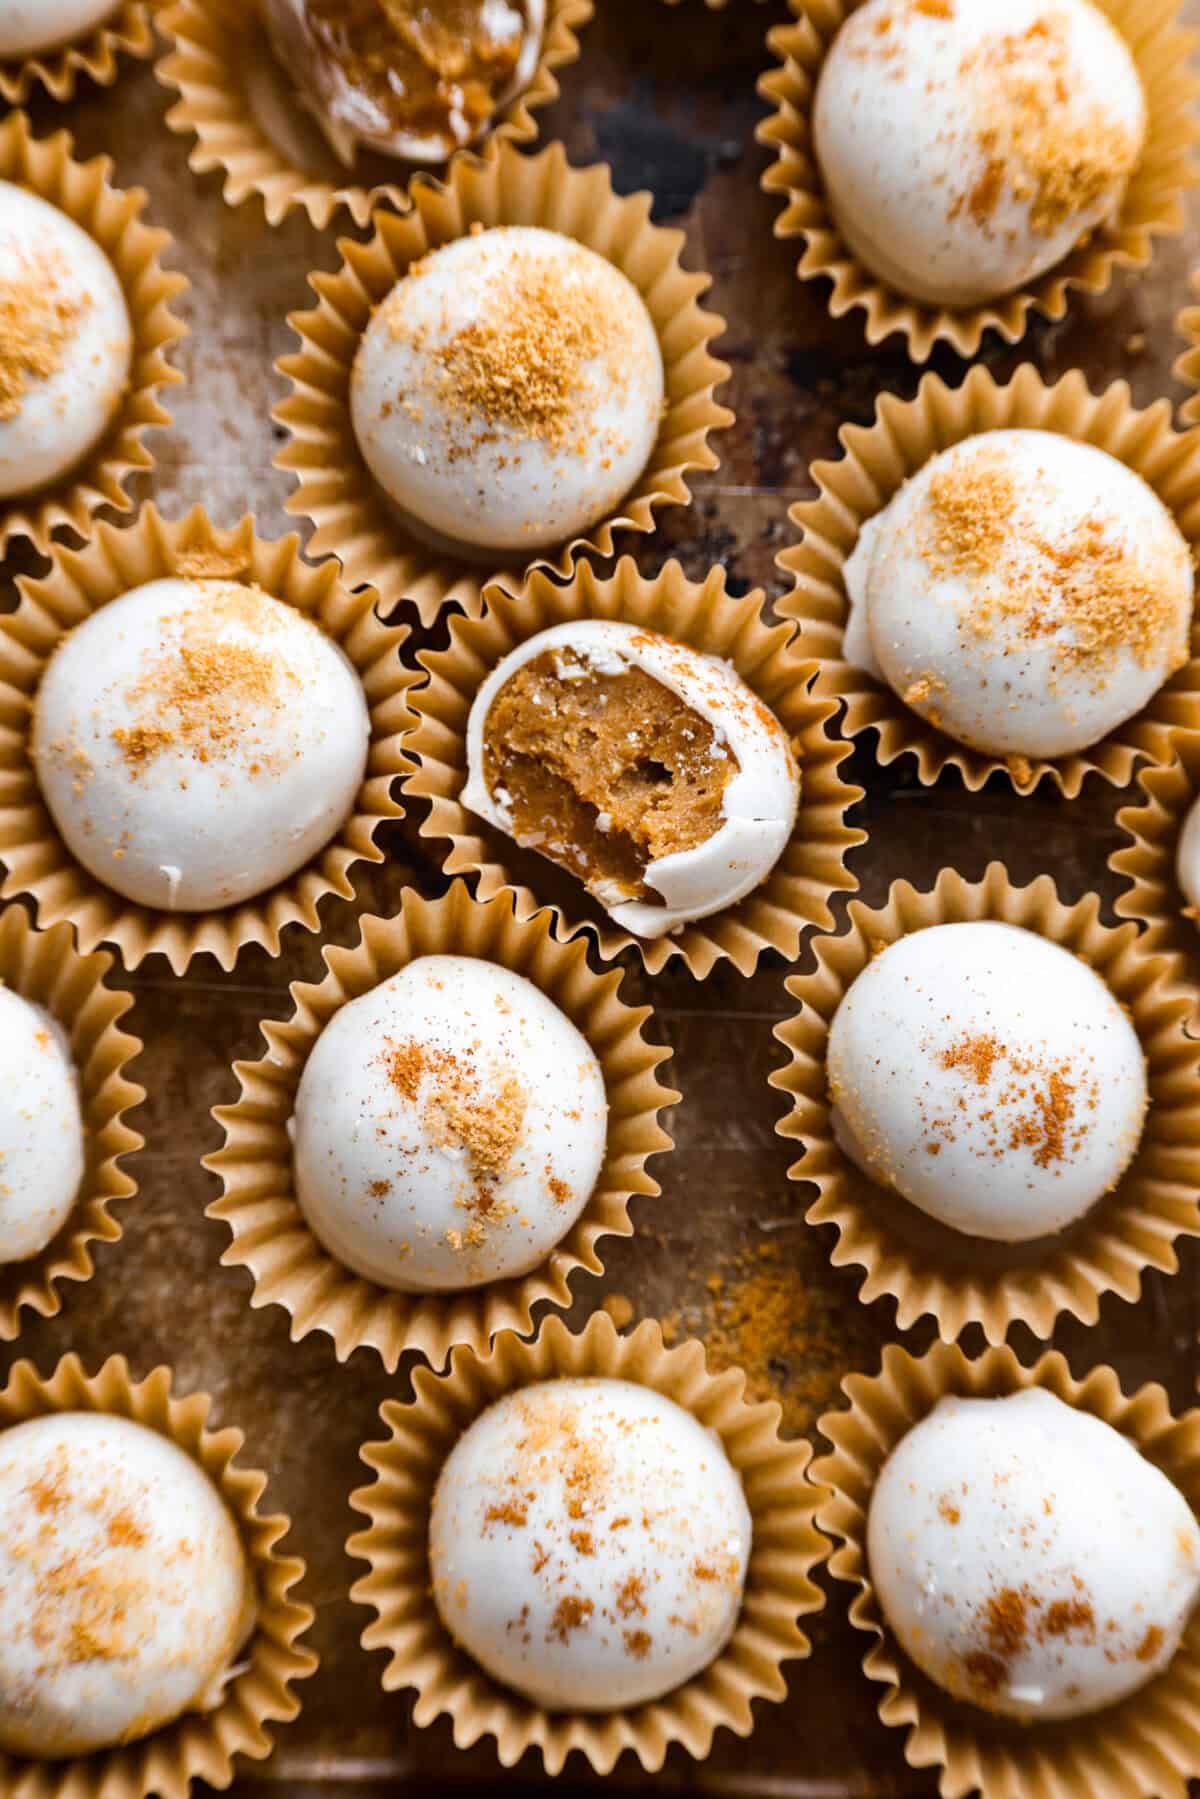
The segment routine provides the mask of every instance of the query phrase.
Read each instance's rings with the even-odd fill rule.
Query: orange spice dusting
[[[1023,30],[991,36],[964,56],[959,73],[974,91],[975,138],[986,168],[1000,171],[987,177],[990,203],[980,212],[980,222],[990,218],[1005,186],[1017,202],[1028,202],[1031,228],[1046,236],[1110,196],[1114,202],[1142,150],[1138,137],[1111,117],[1101,98],[1084,110],[1078,94],[1079,74],[1070,54],[1069,27],[1064,18],[1049,12]]]
[[[939,1516],[947,1523],[953,1526],[959,1524],[961,1517],[960,1508],[954,1503],[948,1495],[943,1495],[939,1501],[938,1508]]]
[[[527,1522],[528,1515],[526,1506],[518,1500],[510,1499],[503,1502],[490,1505],[484,1515],[484,1523],[503,1522],[515,1527],[523,1527]]]
[[[576,1552],[582,1556],[591,1556],[594,1552],[594,1539],[591,1531],[587,1529],[579,1529],[569,1532],[569,1539]]]
[[[733,1367],[745,1371],[747,1399],[779,1401],[784,1435],[809,1434],[820,1414],[837,1401],[840,1380],[849,1367],[869,1365],[879,1354],[880,1329],[860,1307],[848,1305],[846,1285],[805,1237],[789,1235],[787,1241],[767,1240],[720,1257],[715,1266],[697,1265],[688,1272],[702,1296],[661,1319],[666,1341],[685,1333],[703,1338],[709,1368],[714,1373]]]
[[[424,1085],[423,1124],[435,1141],[466,1149],[474,1187],[465,1203],[474,1220],[467,1234],[453,1233],[472,1247],[482,1240],[484,1226],[510,1216],[516,1207],[501,1201],[496,1190],[523,1136],[528,1096],[515,1074],[483,1071],[466,1057],[414,1039],[397,1042],[388,1038],[382,1056],[391,1085],[407,1102],[416,1103]]]
[[[1164,1640],[1164,1633],[1161,1627],[1155,1625],[1148,1628],[1136,1651],[1136,1659],[1144,1663],[1152,1660],[1160,1653]]]
[[[239,756],[256,772],[274,768],[277,758],[264,735],[263,723],[279,711],[287,682],[296,680],[270,640],[279,625],[260,590],[227,583],[206,589],[196,605],[178,616],[178,636],[161,650],[146,655],[137,681],[125,692],[125,701],[139,714],[132,724],[114,727],[111,734],[134,774],[169,746],[201,763]]]
[[[624,1642],[627,1652],[636,1659],[643,1660],[647,1658],[652,1647],[652,1639],[648,1633],[642,1629],[624,1631]]]
[[[594,1604],[591,1599],[578,1595],[565,1595],[558,1600],[551,1622],[550,1636],[566,1645],[572,1631],[585,1628],[594,1611]]]
[[[616,1608],[621,1617],[628,1618],[636,1615],[647,1616],[647,1609],[644,1601],[645,1595],[644,1577],[636,1573],[631,1573],[624,1581],[618,1590],[616,1597]]]
[[[1095,1621],[1093,1609],[1089,1602],[1076,1598],[1051,1602],[1041,1622],[1041,1632],[1050,1637],[1064,1636],[1075,1630],[1093,1628]]]
[[[988,1692],[995,1692],[1003,1686],[1007,1677],[1006,1664],[1000,1658],[985,1651],[973,1651],[964,1658],[964,1667],[971,1680],[981,1689]]]
[[[1002,1589],[988,1598],[985,1609],[985,1628],[994,1652],[1010,1658],[1019,1653],[1025,1643],[1029,1626],[1027,1596],[1021,1591],[1012,1587]]]
[[[965,1037],[944,1052],[941,1059],[942,1065],[946,1070],[963,1069],[981,1086],[986,1086],[990,1080],[996,1060],[1003,1054],[998,1041],[993,1035],[980,1035]]]
[[[48,379],[61,369],[63,352],[74,333],[87,301],[66,294],[61,284],[67,272],[60,259],[41,253],[21,261],[18,267],[0,276],[0,422],[18,417],[31,380]]]

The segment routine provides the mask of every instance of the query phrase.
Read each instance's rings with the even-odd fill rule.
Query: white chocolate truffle
[[[433,1499],[429,1542],[433,1593],[443,1624],[459,1645],[495,1679],[551,1710],[600,1711],[642,1704],[677,1688],[707,1667],[724,1649],[736,1627],[751,1546],[751,1518],[740,1480],[717,1437],[677,1404],[646,1387],[617,1379],[559,1379],[510,1393],[481,1415],[461,1437],[443,1467]]]
[[[0,357],[0,500],[30,494],[70,472],[104,436],[123,399],[132,363],[132,329],[123,291],[113,266],[99,245],[64,213],[23,188],[0,181]]]
[[[360,680],[342,650],[302,613],[254,588],[222,580],[169,578],[147,584],[98,609],[58,644],[46,668],[36,700],[31,750],[43,797],[70,851],[99,881],[139,904],[168,910],[201,911],[237,904],[290,877],[335,837],[353,807],[366,765],[371,724]]]
[[[21,57],[53,49],[79,39],[110,18],[119,0],[0,0],[0,58]]]
[[[577,876],[620,926],[643,938],[659,937],[735,903],[764,882],[790,840],[799,801],[800,777],[784,727],[729,664],[658,633],[622,622],[580,619],[534,635],[503,659],[482,684],[469,714],[464,806]]]
[[[1051,758],[1084,751],[1141,710],[1188,657],[1194,582],[1189,547],[1173,517],[1142,477],[1100,449],[1052,433],[1008,429],[974,436],[933,457],[864,528],[843,572],[852,610],[843,645],[846,659],[886,681],[905,704],[947,735],[995,756]]]
[[[568,236],[536,227],[492,228],[451,242],[414,265],[376,310],[357,353],[351,385],[352,424],[369,471],[410,527],[436,543],[481,552],[530,552],[567,541],[616,511],[641,476],[657,440],[664,398],[662,357],[655,327],[636,287],[613,264]]]
[[[198,1465],[166,1438],[129,1420],[100,1413],[56,1413],[7,1429],[0,1442],[0,1751],[44,1759],[74,1757],[141,1738],[187,1712],[210,1710],[220,1703],[228,1674],[256,1622],[253,1586],[237,1528],[221,1496]]]
[[[533,983],[502,967],[470,956],[432,955],[419,958],[332,1016],[306,1061],[294,1109],[294,1162],[297,1199],[313,1231],[338,1262],[385,1286],[412,1292],[453,1291],[524,1274],[542,1263],[584,1210],[599,1178],[607,1147],[607,1093],[599,1061],[582,1033]]]
[[[6,987],[0,986],[0,1265],[25,1260],[41,1252],[63,1226],[75,1203],[84,1171],[84,1139],[77,1078],[65,1036],[51,1015]]]
[[[1166,1476],[1110,1425],[1036,1388],[999,1399],[944,1398],[893,1450],[875,1484],[868,1515],[868,1561],[885,1618],[905,1653],[942,1688],[991,1712],[1031,1721],[1075,1717],[1115,1704],[1163,1671],[1173,1658],[1200,1590],[1200,1529],[1185,1499]]]
[[[1185,818],[1178,842],[1176,864],[1177,879],[1192,919],[1200,919],[1200,798],[1192,803]]]
[[[1089,0],[869,0],[841,26],[823,66],[814,103],[814,145],[832,217],[851,251],[882,281],[910,298],[949,308],[972,307],[1020,288],[1059,263],[1098,226],[1115,218],[1145,142],[1148,109],[1136,66],[1125,40]]]
[[[899,939],[874,958],[853,982],[835,1014],[828,1041],[827,1068],[836,1134],[843,1149],[869,1176],[944,1224],[971,1237],[1018,1243],[1057,1232],[1082,1215],[1118,1182],[1136,1152],[1149,1099],[1144,1055],[1130,1019],[1096,973],[1070,952],[1032,932],[990,920],[933,926]]]

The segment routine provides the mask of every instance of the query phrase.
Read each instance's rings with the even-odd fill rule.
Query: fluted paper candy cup
[[[169,425],[172,418],[160,400],[160,390],[184,379],[167,356],[187,328],[170,310],[171,302],[189,285],[185,276],[162,269],[161,258],[171,245],[171,235],[141,222],[146,196],[142,189],[122,191],[111,186],[112,160],[100,155],[83,164],[73,157],[73,141],[66,131],[36,139],[26,113],[17,111],[0,120],[0,179],[17,185],[59,209],[92,238],[110,259],[124,293],[132,330],[132,361],[125,396],[106,432],[74,469],[36,494],[0,500],[0,559],[15,539],[27,538],[41,554],[49,554],[52,538],[65,531],[81,539],[90,535],[94,515],[103,506],[127,513],[133,506],[125,483],[133,473],[152,469],[155,460],[143,441],[147,429]]]
[[[867,341],[874,346],[893,333],[902,334],[913,362],[927,363],[936,345],[945,343],[964,358],[974,356],[989,329],[1013,343],[1025,335],[1032,312],[1056,321],[1064,316],[1072,290],[1095,294],[1106,290],[1118,269],[1148,266],[1156,237],[1179,234],[1184,224],[1184,194],[1196,182],[1194,106],[1200,87],[1189,63],[1197,38],[1179,28],[1177,0],[1095,0],[1129,46],[1146,96],[1149,129],[1143,154],[1129,181],[1116,219],[1081,242],[1064,260],[1026,286],[986,304],[955,310],[917,302],[885,284],[856,258],[833,223],[813,147],[812,110],[819,74],[839,28],[863,0],[788,0],[794,19],[771,30],[767,42],[778,63],[760,80],[760,94],[775,108],[756,133],[775,158],[762,177],[762,189],[786,202],[774,228],[776,237],[803,243],[797,273],[805,281],[822,277],[830,281],[829,312],[835,319],[861,310]]]
[[[842,427],[840,460],[814,463],[811,473],[819,498],[792,506],[789,516],[800,540],[779,553],[778,566],[795,584],[777,610],[801,624],[800,651],[821,663],[815,692],[842,703],[841,733],[851,739],[873,731],[876,757],[885,767],[906,754],[914,756],[919,782],[930,786],[947,767],[957,770],[968,790],[977,791],[993,774],[1004,773],[1019,793],[1030,793],[1043,780],[1073,799],[1091,774],[1125,787],[1140,762],[1169,760],[1176,733],[1193,725],[1200,707],[1200,618],[1193,618],[1191,658],[1139,712],[1087,750],[1052,760],[990,756],[955,741],[904,704],[887,684],[846,660],[844,638],[850,608],[842,572],[864,526],[934,455],[978,433],[1001,429],[1032,429],[1056,433],[1107,452],[1142,477],[1165,505],[1193,550],[1200,546],[1200,434],[1176,431],[1167,400],[1137,409],[1124,381],[1094,395],[1077,369],[1050,386],[1026,363],[1007,385],[998,385],[984,365],[973,366],[960,387],[951,389],[934,374],[925,375],[912,402],[881,395],[873,425]]]
[[[777,1403],[748,1404],[743,1398],[744,1376],[738,1369],[710,1375],[701,1344],[693,1340],[667,1350],[657,1323],[648,1320],[621,1337],[606,1314],[597,1313],[578,1336],[551,1317],[531,1343],[505,1331],[485,1356],[459,1348],[444,1376],[417,1369],[412,1403],[386,1402],[380,1414],[389,1436],[361,1451],[377,1478],[351,1498],[370,1523],[347,1544],[350,1553],[370,1566],[351,1596],[377,1614],[363,1635],[364,1648],[386,1650],[385,1690],[416,1689],[413,1723],[422,1728],[447,1715],[459,1749],[493,1737],[500,1762],[509,1768],[530,1748],[541,1754],[548,1774],[558,1774],[574,1750],[599,1774],[609,1773],[623,1750],[630,1750],[648,1772],[658,1772],[672,1744],[701,1761],[721,1727],[747,1737],[754,1727],[753,1701],[785,1698],[784,1661],[807,1656],[812,1648],[798,1621],[824,1605],[824,1595],[810,1577],[827,1546],[812,1522],[815,1496],[804,1480],[809,1444],[779,1439]],[[429,1516],[439,1472],[458,1438],[493,1401],[516,1389],[556,1377],[614,1377],[648,1386],[681,1406],[717,1435],[741,1480],[752,1519],[753,1538],[740,1619],[728,1646],[706,1670],[660,1699],[622,1712],[548,1712],[491,1679],[455,1645],[439,1619],[431,1591],[428,1549]]]
[[[483,163],[473,157],[454,164],[444,185],[418,180],[412,190],[413,208],[404,217],[378,213],[369,242],[341,241],[344,263],[335,273],[311,275],[317,308],[290,315],[301,349],[277,364],[293,389],[274,414],[292,436],[275,461],[298,482],[287,509],[313,523],[309,554],[336,556],[348,585],[373,584],[389,609],[402,599],[412,601],[426,625],[452,600],[476,614],[488,582],[503,578],[511,587],[532,567],[547,567],[565,579],[583,551],[610,558],[617,532],[649,533],[664,505],[691,503],[687,473],[718,466],[709,435],[733,422],[713,393],[730,371],[708,351],[725,322],[698,304],[711,279],[681,267],[683,233],[651,224],[649,194],[616,195],[607,166],[572,169],[559,143],[528,156],[501,142]],[[416,261],[449,242],[493,226],[538,226],[573,238],[614,264],[638,289],[657,333],[663,355],[666,402],[657,440],[645,470],[616,513],[554,552],[518,557],[498,551],[493,565],[436,551],[404,527],[371,478],[353,431],[349,392],[355,357],[373,312]]]
[[[131,997],[105,983],[112,960],[107,954],[81,955],[75,950],[68,925],[37,933],[19,905],[0,909],[0,985],[50,1013],[64,1031],[78,1079],[85,1143],[85,1173],[72,1211],[47,1247],[30,1260],[0,1266],[0,1341],[10,1341],[19,1334],[24,1309],[44,1317],[56,1316],[64,1303],[59,1283],[88,1281],[94,1272],[92,1245],[117,1242],[123,1231],[111,1208],[132,1199],[137,1185],[122,1166],[124,1158],[143,1147],[143,1138],[126,1124],[125,1115],[144,1100],[144,1090],[129,1080],[125,1071],[144,1046],[117,1024],[133,1004]]]
[[[980,1326],[989,1342],[1002,1343],[1014,1322],[1048,1338],[1060,1313],[1095,1324],[1103,1294],[1136,1300],[1146,1270],[1176,1271],[1178,1237],[1200,1235],[1200,1047],[1183,1029],[1196,1001],[1170,961],[1147,950],[1131,925],[1113,929],[1100,923],[1094,895],[1067,908],[1047,875],[1019,889],[1000,864],[993,864],[978,884],[945,869],[928,893],[897,881],[878,910],[851,901],[846,930],[814,939],[815,970],[786,983],[800,1010],[774,1032],[792,1057],[770,1082],[791,1097],[791,1110],[776,1129],[803,1151],[790,1175],[818,1195],[805,1213],[809,1223],[836,1227],[832,1263],[862,1268],[861,1300],[894,1299],[902,1331],[930,1313],[944,1340],[955,1340],[970,1323]],[[834,1017],[848,989],[879,949],[924,928],[987,919],[1028,929],[1078,956],[1101,978],[1133,1022],[1146,1062],[1150,1102],[1137,1154],[1121,1179],[1084,1217],[1057,1235],[1019,1244],[988,1242],[953,1230],[867,1178],[840,1149],[835,1138],[826,1067],[827,1041]]]
[[[634,945],[651,974],[678,958],[699,979],[725,959],[748,975],[768,949],[795,961],[805,929],[832,925],[831,898],[857,884],[846,865],[847,853],[865,837],[845,822],[846,812],[862,795],[840,776],[847,750],[828,735],[836,703],[812,695],[813,666],[796,647],[791,627],[763,623],[760,592],[734,600],[726,591],[723,570],[715,567],[701,584],[690,582],[677,562],[668,562],[655,577],[641,577],[631,559],[623,558],[608,578],[582,563],[566,587],[536,573],[515,596],[493,588],[482,620],[452,619],[449,649],[421,656],[430,680],[412,698],[417,721],[404,746],[421,769],[406,782],[406,792],[431,802],[421,835],[450,841],[445,872],[478,875],[481,899],[511,889],[521,914],[549,905],[561,937],[590,932],[605,960]],[[638,939],[622,928],[571,877],[466,810],[461,799],[467,776],[466,729],[472,701],[489,672],[518,645],[555,624],[594,618],[635,623],[731,663],[754,694],[775,714],[791,738],[800,774],[800,803],[792,836],[772,871],[755,891],[723,911],[657,939]]]
[[[363,228],[380,205],[406,210],[412,165],[364,150],[349,171],[340,165],[276,62],[255,7],[238,0],[176,0],[162,15],[161,25],[173,45],[157,66],[158,79],[181,96],[166,118],[170,129],[195,138],[188,165],[195,173],[221,172],[225,201],[234,208],[256,195],[261,197],[268,225],[279,225],[293,210],[302,209],[314,227],[323,231],[343,208]],[[555,71],[579,58],[578,33],[592,16],[593,0],[549,0],[539,61],[527,86],[502,108],[486,139],[472,150],[456,151],[438,173],[500,141],[528,144],[539,134],[534,112],[558,98]]]
[[[655,1072],[670,1053],[647,1042],[641,1028],[652,1014],[619,999],[620,973],[597,975],[588,967],[584,945],[556,942],[546,915],[528,921],[516,916],[508,894],[480,903],[457,881],[442,900],[426,900],[409,889],[395,918],[365,917],[357,947],[325,951],[328,975],[320,984],[294,983],[292,1019],[262,1024],[268,1052],[258,1061],[237,1064],[242,1096],[213,1114],[225,1129],[225,1145],[205,1162],[221,1179],[224,1192],[208,1213],[228,1225],[233,1238],[222,1262],[251,1270],[254,1307],[279,1304],[290,1314],[293,1341],[319,1330],[331,1337],[339,1360],[367,1345],[394,1371],[404,1350],[418,1350],[439,1368],[455,1345],[466,1344],[481,1355],[499,1330],[529,1331],[536,1306],[570,1304],[572,1276],[603,1271],[599,1247],[605,1235],[630,1236],[629,1199],[660,1193],[645,1163],[673,1146],[657,1119],[680,1096],[660,1083]],[[533,982],[579,1029],[600,1062],[608,1100],[607,1154],[596,1186],[581,1216],[531,1274],[450,1293],[405,1293],[376,1284],[338,1263],[309,1228],[295,1194],[290,1124],[305,1063],[323,1029],[340,1010],[423,955],[462,955],[490,961]]]
[[[219,1703],[209,1712],[187,1714],[144,1739],[81,1758],[49,1762],[0,1755],[0,1787],[12,1799],[186,1799],[195,1781],[223,1790],[232,1783],[239,1759],[262,1760],[272,1749],[271,1724],[293,1720],[301,1707],[292,1685],[314,1673],[318,1658],[299,1642],[314,1618],[311,1608],[292,1597],[292,1590],[305,1574],[304,1562],[279,1550],[291,1521],[259,1510],[268,1477],[237,1462],[245,1438],[238,1429],[209,1430],[210,1399],[206,1394],[173,1397],[171,1370],[161,1366],[135,1384],[123,1357],[113,1356],[91,1377],[74,1354],[61,1359],[49,1380],[42,1378],[28,1360],[16,1363],[0,1396],[0,1430],[52,1413],[84,1411],[126,1418],[169,1439],[202,1469],[223,1498],[239,1531],[257,1596],[257,1623]]]
[[[385,853],[376,840],[380,825],[403,814],[392,788],[405,767],[399,738],[410,721],[405,697],[414,677],[399,661],[406,628],[381,625],[370,589],[348,594],[330,563],[316,570],[302,559],[296,535],[272,542],[259,537],[249,516],[231,530],[218,530],[199,507],[179,521],[167,520],[148,504],[126,528],[100,524],[93,542],[80,552],[59,547],[46,577],[19,579],[20,602],[16,611],[0,617],[0,853],[6,870],[0,897],[30,896],[42,927],[68,921],[85,952],[102,943],[116,944],[126,968],[137,969],[149,954],[164,955],[174,973],[182,973],[194,957],[207,953],[228,970],[246,945],[254,943],[278,955],[282,931],[293,925],[318,930],[320,902],[329,894],[352,897],[351,869],[360,861],[381,862]],[[363,683],[372,728],[366,773],[350,816],[332,841],[289,879],[241,904],[206,913],[167,912],[137,905],[102,883],[72,856],[43,803],[29,748],[34,706],[46,665],[63,636],[99,609],[141,584],[172,576],[227,579],[255,585],[309,617],[343,650]]]
[[[996,1398],[1037,1387],[1114,1427],[1175,1483],[1194,1510],[1200,1502],[1200,1410],[1173,1417],[1163,1388],[1149,1384],[1126,1396],[1112,1368],[1099,1367],[1077,1381],[1060,1353],[1047,1353],[1032,1367],[1023,1367],[1007,1346],[969,1361],[958,1347],[937,1344],[918,1360],[895,1345],[885,1348],[879,1376],[851,1375],[842,1383],[849,1407],[823,1416],[818,1427],[833,1449],[814,1463],[809,1474],[821,1497],[817,1523],[838,1543],[829,1560],[830,1573],[855,1589],[849,1620],[873,1640],[863,1659],[864,1673],[883,1688],[877,1709],[884,1724],[905,1731],[904,1755],[909,1767],[937,1769],[941,1799],[1062,1799],[1066,1794],[1116,1799],[1187,1799],[1189,1779],[1200,1775],[1200,1612],[1194,1613],[1179,1650],[1167,1670],[1120,1704],[1079,1719],[1029,1726],[997,1718],[953,1699],[916,1669],[893,1640],[873,1585],[866,1552],[867,1515],[874,1486],[892,1449],[945,1396]]]
[[[12,106],[24,105],[39,85],[56,101],[63,102],[73,99],[81,77],[105,88],[116,82],[122,58],[146,60],[153,52],[155,42],[149,0],[118,0],[109,17],[74,42],[21,58],[0,59],[0,98]]]

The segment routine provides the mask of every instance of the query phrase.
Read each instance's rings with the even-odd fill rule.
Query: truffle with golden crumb
[[[366,768],[371,723],[361,682],[345,653],[309,617],[258,589],[221,578],[170,578],[143,585],[100,607],[54,648],[36,697],[31,753],[44,799],[71,853],[103,884],[141,905],[192,913],[238,904],[289,878],[335,837],[353,808]]]
[[[814,103],[814,145],[831,213],[843,239],[868,270],[903,296],[957,310],[986,303],[1036,280],[1119,212],[1127,184],[1143,152],[1147,127],[1146,100],[1132,50],[1099,6],[1084,0],[866,0],[842,24],[822,68]]]
[[[1174,1656],[1200,1592],[1200,1529],[1186,1500],[1162,1472],[1110,1424],[1034,1387],[1001,1399],[945,1398],[895,1446],[873,1488],[866,1536],[870,1571],[887,1623],[903,1649],[928,1676],[956,1697],[987,1711],[1029,1722],[1078,1717],[1119,1703],[1163,1671]]]
[[[476,1419],[455,1445],[439,1477],[430,1517],[430,1565],[435,1603],[448,1633],[495,1679],[551,1710],[598,1711],[644,1704],[686,1683],[719,1656],[737,1626],[751,1546],[752,1524],[740,1479],[718,1437],[678,1404],[649,1388],[618,1379],[553,1379],[507,1394]]]
[[[543,1262],[585,1209],[603,1168],[607,1137],[607,1094],[600,1063],[585,1037],[536,985],[502,966],[468,956],[428,954],[333,1014],[308,1057],[298,1091],[294,1119],[294,1164],[297,1199],[313,1232],[340,1263],[383,1286],[414,1292],[454,1291],[525,1274]]]
[[[474,556],[525,556],[567,541],[614,513],[642,475],[657,439],[665,397],[662,356],[654,324],[636,287],[615,265],[565,234],[533,227],[499,227],[470,233],[435,250],[410,268],[376,310],[358,349],[351,380],[351,411],[355,434],[373,479],[410,529],[437,545]]]
[[[870,1176],[944,1224],[968,1236],[1012,1243],[1052,1235],[1086,1213],[1119,1181],[1137,1151],[1149,1096],[1144,1054],[1131,1020],[1099,976],[1076,955],[1033,932],[990,920],[937,925],[900,938],[872,959],[853,981],[833,1017],[826,1064],[835,1130],[844,1152]]]
[[[1142,710],[1188,658],[1195,581],[1189,546],[1171,512],[1138,474],[1098,447],[1039,430],[998,430],[975,435],[934,456],[862,530],[844,573],[852,610],[845,636],[845,659],[884,680],[910,708],[947,735],[985,754],[1009,758],[1055,758],[1085,751]]]
[[[200,1467],[168,1439],[123,1417],[64,1411],[16,1425],[0,1436],[0,1751],[46,1760],[82,1756],[144,1737],[188,1712],[205,1712],[220,1704],[231,1669],[256,1623],[256,1596],[238,1529],[220,1494]]]

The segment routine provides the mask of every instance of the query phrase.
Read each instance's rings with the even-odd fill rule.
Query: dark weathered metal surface
[[[259,1053],[258,1021],[288,1013],[287,982],[320,974],[319,944],[295,933],[278,962],[250,953],[227,978],[205,965],[180,982],[153,965],[131,980],[148,1102],[138,1121],[148,1140],[121,1244],[100,1250],[95,1280],[70,1292],[60,1319],[31,1326],[0,1362],[31,1354],[44,1371],[69,1347],[91,1362],[120,1349],[140,1371],[167,1360],[184,1388],[209,1388],[221,1419],[246,1429],[249,1458],[271,1472],[271,1497],[294,1516],[293,1546],[306,1557],[322,1668],[302,1689],[302,1717],[279,1734],[275,1759],[237,1790],[284,1787],[296,1795],[525,1785],[543,1778],[532,1764],[506,1777],[486,1745],[459,1756],[445,1728],[413,1732],[404,1697],[386,1697],[357,1637],[367,1617],[347,1599],[356,1570],[342,1547],[356,1520],[346,1504],[383,1397],[406,1389],[364,1351],[339,1368],[324,1337],[293,1347],[282,1312],[251,1312],[247,1276],[218,1266],[227,1234],[201,1214],[217,1188],[199,1161],[220,1139],[208,1108],[233,1096],[232,1059]],[[809,462],[835,452],[838,424],[869,419],[879,391],[913,392],[917,378],[898,344],[869,352],[855,320],[836,327],[823,314],[824,293],[794,280],[794,251],[771,237],[776,208],[757,189],[766,154],[753,145],[766,28],[780,8],[737,0],[722,14],[650,0],[604,0],[544,132],[564,136],[574,161],[610,160],[621,188],[652,187],[659,217],[687,230],[689,265],[712,271],[738,423],[723,441],[723,466],[637,555],[647,568],[676,552],[696,576],[717,558],[741,585],[783,590],[772,560],[788,535],[787,504],[810,493]],[[782,1059],[770,1027],[785,1009],[782,967],[770,966],[749,982],[721,970],[700,988],[680,972],[650,982],[631,971],[626,992],[651,999],[685,1099],[670,1121],[678,1148],[658,1165],[663,1197],[637,1208],[638,1236],[607,1250],[607,1280],[578,1283],[577,1322],[610,1290],[628,1294],[640,1314],[682,1314],[683,1325],[708,1326],[708,1279],[749,1231],[767,1234],[803,1278],[804,1299],[783,1354],[758,1371],[806,1418],[834,1399],[841,1372],[876,1365],[879,1345],[896,1334],[890,1306],[859,1307],[854,1277],[828,1268],[828,1239],[804,1226],[775,1123],[783,1108],[766,1077]],[[268,410],[284,388],[270,365],[290,344],[285,313],[308,302],[307,271],[337,265],[335,238],[296,220],[269,232],[256,205],[230,212],[215,179],[188,174],[185,144],[162,125],[169,101],[147,70],[129,69],[115,91],[34,109],[40,129],[68,123],[83,153],[112,152],[119,183],[149,188],[152,218],[176,233],[173,261],[193,282],[183,305],[194,331],[181,353],[190,386],[171,395],[176,427],[156,440],[159,469],[143,489],[174,513],[199,500],[224,524],[252,505],[265,534],[282,531],[288,482],[269,465],[280,438]],[[1067,900],[1094,888],[1111,902],[1116,794],[1092,785],[1080,800],[1019,799],[1002,786],[972,799],[952,778],[925,792],[901,769],[880,773],[862,750],[853,771],[869,792],[859,818],[871,836],[852,864],[872,904],[899,875],[927,885],[947,862],[974,878],[997,856],[1019,880],[1049,869]],[[792,1796],[926,1794],[934,1783],[905,1770],[899,1736],[880,1727],[840,1589],[813,1626],[814,1656],[793,1669],[787,1705],[765,1708],[748,1746],[725,1737],[700,1771],[680,1757],[653,1783],[623,1762],[610,1786]],[[1035,327],[1023,346],[984,352],[997,371],[1030,357],[1050,377],[1079,364],[1096,386],[1124,376],[1140,401],[1180,395],[1170,369],[1180,346],[1173,333],[1197,239],[1160,248],[1149,276],[1121,280],[1100,300],[1075,302],[1064,324]],[[1180,1406],[1195,1388],[1199,1248],[1187,1244],[1175,1279],[1151,1278],[1139,1306],[1106,1302],[1097,1329],[1065,1328],[1058,1339],[1077,1369],[1110,1359],[1128,1382],[1163,1379]],[[358,883],[361,909],[392,910],[406,881],[436,890],[437,868],[409,819],[392,833],[390,863]],[[326,940],[354,940],[356,907],[338,902],[324,910]],[[935,365],[953,379],[961,366],[947,357]],[[577,1770],[559,1786],[593,1784]]]

